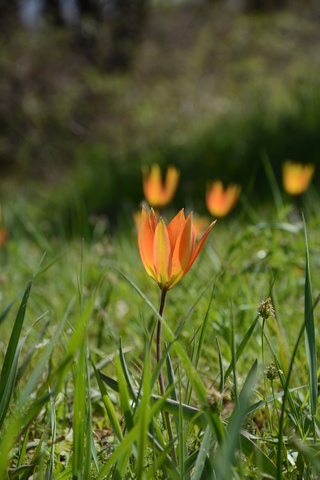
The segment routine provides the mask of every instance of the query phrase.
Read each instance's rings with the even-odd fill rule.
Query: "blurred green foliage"
[[[106,61],[110,36],[108,25],[89,24],[95,32],[90,60],[72,32],[48,25],[43,31],[28,32],[17,26],[8,35],[0,37],[0,164],[2,172],[1,201],[14,199],[14,191],[40,209],[42,219],[50,210],[50,221],[62,214],[67,221],[84,207],[90,213],[107,213],[113,223],[119,210],[136,208],[143,198],[140,166],[145,163],[159,162],[164,171],[168,164],[175,164],[181,171],[181,181],[174,203],[177,208],[187,204],[203,212],[206,181],[220,178],[225,182],[235,181],[242,184],[244,193],[254,201],[267,201],[270,196],[261,157],[267,155],[280,183],[281,179],[281,163],[286,159],[319,164],[320,154],[319,138],[320,118],[319,61],[320,45],[318,33],[319,8],[312,4],[268,14],[244,15],[231,10],[219,2],[200,6],[158,7],[151,9],[141,45],[136,49],[132,70],[126,73],[110,73]],[[315,182],[320,181],[317,170]]]

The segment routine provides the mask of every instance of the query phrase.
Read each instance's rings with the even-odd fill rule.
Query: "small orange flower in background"
[[[2,214],[1,205],[0,208],[0,249],[4,248],[5,247],[9,236],[9,232],[7,228],[3,223],[2,218]]]
[[[290,161],[286,161],[283,165],[282,169],[283,177],[283,184],[285,191],[289,194],[294,195],[298,195],[306,191],[311,181],[314,174],[315,168],[314,164],[309,164],[303,165],[298,163],[294,163]]]
[[[207,209],[213,216],[222,217],[226,216],[235,206],[238,200],[241,190],[241,186],[236,184],[230,184],[224,189],[222,182],[218,180],[213,182],[212,184],[207,187],[206,201]]]
[[[143,184],[143,189],[145,197],[150,206],[157,208],[165,206],[171,202],[176,192],[179,182],[180,172],[173,166],[169,166],[166,173],[165,181],[163,182],[160,166],[157,164],[153,164],[151,169],[147,166],[142,166]]]
[[[144,266],[147,272],[163,291],[167,291],[180,281],[190,268],[199,254],[204,244],[215,221],[211,223],[195,248],[195,229],[194,231],[192,212],[185,220],[184,210],[182,209],[167,226],[161,217],[158,221],[152,208],[149,215],[143,206],[138,238],[140,254]]]

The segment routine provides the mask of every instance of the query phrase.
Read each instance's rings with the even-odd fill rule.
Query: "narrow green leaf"
[[[305,311],[304,315],[305,323],[305,340],[309,377],[310,399],[310,407],[311,415],[315,418],[317,411],[318,391],[317,368],[317,356],[316,339],[314,318],[313,311],[311,282],[309,252],[308,245],[306,223],[303,215],[306,252],[306,266],[305,289]]]
[[[137,479],[142,479],[143,475],[145,456],[145,452],[147,443],[148,425],[149,423],[150,407],[150,348],[147,344],[145,351],[145,356],[144,369],[142,381],[142,396],[140,404],[137,411],[137,424],[139,432],[137,448],[137,452],[136,473]]]
[[[192,478],[192,480],[201,480],[203,471],[205,466],[205,461],[208,454],[210,450],[211,440],[212,439],[211,435],[211,431],[209,427],[210,426],[208,426],[205,431],[204,437],[202,439],[200,448],[198,453],[194,471]]]
[[[10,311],[12,307],[16,301],[18,297],[18,295],[5,309],[0,315],[0,326],[5,319],[7,315]]]
[[[21,466],[25,460],[25,458],[27,446],[29,435],[30,430],[30,426],[29,425],[25,434],[24,438],[19,455],[18,464],[16,465]]]
[[[46,364],[50,358],[55,347],[63,331],[65,323],[69,316],[71,310],[74,304],[74,300],[71,300],[65,313],[49,344],[46,347],[40,356],[34,369],[33,370],[23,391],[20,398],[20,403],[21,405],[25,404],[30,396],[34,390],[44,370]]]
[[[73,371],[74,377],[74,397],[73,420],[73,476],[80,480],[83,478],[83,466],[85,443],[85,422],[86,392],[85,369],[85,341],[80,348],[78,361]]]
[[[122,346],[122,340],[120,336],[119,343],[119,356],[123,372],[126,382],[130,390],[130,392],[132,396],[132,398],[135,398],[135,390],[133,385],[131,379],[128,368],[126,363],[124,354]]]
[[[237,363],[249,340],[258,322],[259,316],[257,316],[252,324],[246,333],[239,346],[235,354],[235,359],[236,363]],[[233,369],[233,361],[232,361],[229,366],[224,376],[224,381],[226,381]]]
[[[169,386],[171,386],[171,396],[172,400],[177,401],[178,401],[175,385],[176,384],[174,372],[171,360],[169,353],[168,354],[166,358],[166,362]],[[179,431],[179,418],[175,416],[174,418],[177,432]],[[167,345],[164,346],[167,347]]]
[[[235,454],[237,448],[239,444],[240,438],[239,433],[247,411],[249,401],[256,378],[257,368],[257,359],[253,365],[247,377],[238,399],[237,405],[235,407],[231,416],[228,428],[228,437],[221,448],[221,449],[217,454],[215,468],[216,477],[220,480],[229,480],[232,466],[234,464]]]
[[[219,392],[223,393],[225,383],[225,379],[224,375],[223,368],[222,356],[220,347],[219,342],[217,336],[216,338],[217,348],[218,352],[219,366],[220,373],[220,377]]]
[[[120,443],[123,438],[122,431],[119,423],[118,418],[112,403],[105,387],[103,383],[104,381],[108,386],[108,382],[105,380],[110,377],[107,377],[97,370],[93,362],[91,361],[102,397],[103,402],[105,407],[111,424],[114,432]],[[117,382],[111,379],[112,380],[112,384],[111,388],[117,392],[119,392],[119,390]],[[113,388],[116,383],[117,389]]]
[[[262,151],[261,156],[262,160],[270,185],[273,196],[277,210],[280,211],[283,207],[283,203],[281,193],[275,176],[272,168],[270,160],[266,152],[267,151]]]
[[[133,427],[134,423],[130,403],[130,398],[127,385],[126,380],[123,373],[121,363],[118,356],[116,354],[115,358],[115,362],[118,381],[119,392],[121,405],[121,409],[124,415],[126,429],[129,430]]]
[[[46,472],[46,480],[51,480],[54,478],[53,475],[54,470],[55,454],[56,429],[56,416],[55,403],[53,397],[51,397],[50,400],[50,408],[51,430],[51,443],[50,460],[49,460]]]
[[[92,456],[91,451],[92,445],[94,445],[93,441],[92,428],[92,418],[91,395],[90,370],[89,367],[89,342],[87,336],[85,344],[85,359],[86,379],[87,395],[88,399],[86,411],[86,428],[85,426],[86,432],[85,431],[86,439],[86,447],[84,469],[84,479],[89,479],[91,476],[91,466]]]
[[[11,373],[12,375],[11,369],[14,361],[22,327],[24,322],[26,310],[31,288],[34,276],[29,281],[21,302],[16,318],[12,331],[4,360],[0,378],[0,402],[2,398],[9,377]]]
[[[211,294],[208,306],[202,326],[196,354],[195,363],[194,361],[195,368],[197,368],[200,357],[206,333],[209,317],[210,310],[213,298],[215,288],[214,284]]]

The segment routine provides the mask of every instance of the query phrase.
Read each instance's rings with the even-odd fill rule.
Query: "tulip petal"
[[[151,171],[149,173],[149,168],[145,166],[142,167],[143,181],[143,188],[145,197],[150,205],[156,206],[161,205],[162,199],[161,200],[162,194],[163,186],[161,170],[159,165],[156,164],[151,167]]]
[[[191,267],[199,254],[204,245],[207,238],[213,226],[216,222],[216,220],[209,225],[209,226],[200,240],[190,259],[189,263],[186,268],[184,274],[188,273],[187,272]]]
[[[195,237],[194,230],[192,222],[192,212],[188,217],[178,235],[178,236],[172,258],[172,266],[170,283],[170,288],[176,284],[184,275],[194,249]]]
[[[171,166],[169,166],[167,170],[166,176],[165,180],[164,191],[165,198],[163,199],[165,203],[170,203],[173,198],[176,192],[178,185],[180,173],[179,172],[175,167]]]
[[[143,207],[142,212],[138,235],[138,239],[140,254],[143,264],[147,272],[153,279],[157,281],[157,279],[154,268],[153,257],[154,232],[152,227],[151,222],[146,211],[145,207]]]
[[[154,266],[158,284],[162,287],[165,287],[167,284],[171,274],[171,257],[172,259],[171,247],[168,233],[167,228],[161,217],[160,220],[156,228],[154,237],[153,252],[153,256]]]
[[[150,223],[153,233],[155,233],[156,227],[158,222],[157,221],[156,215],[153,208],[152,207],[150,213],[149,217]]]
[[[181,209],[179,213],[172,219],[167,228],[169,236],[172,252],[174,252],[175,247],[177,240],[177,239],[183,228],[185,223],[184,209]]]

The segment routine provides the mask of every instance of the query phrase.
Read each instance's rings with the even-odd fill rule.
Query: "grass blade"
[[[205,466],[205,461],[210,450],[211,438],[211,431],[209,427],[209,426],[205,429],[205,433],[201,443],[201,446],[198,453],[194,471],[192,478],[192,480],[201,480],[203,471]]]
[[[239,433],[242,424],[245,417],[250,395],[251,395],[256,377],[257,369],[257,359],[253,365],[247,377],[238,399],[237,404],[231,416],[228,428],[228,438],[224,443],[220,451],[217,455],[216,467],[215,469],[216,477],[220,480],[229,480],[230,476],[231,468],[234,463],[236,449],[239,443]]]
[[[29,282],[23,296],[16,318],[12,331],[4,360],[0,378],[0,402],[1,402],[8,380],[10,375],[12,375],[11,369],[15,360],[16,352],[22,328],[24,322],[27,305],[29,297],[34,276],[33,276]]]
[[[305,339],[309,376],[310,400],[310,409],[313,420],[316,416],[317,412],[318,383],[317,376],[317,357],[316,340],[314,318],[313,311],[311,283],[310,268],[309,253],[307,235],[306,224],[303,216],[304,226],[304,230],[306,249],[306,266],[305,289],[305,310],[304,314],[305,324]],[[315,427],[314,432],[315,434]]]

